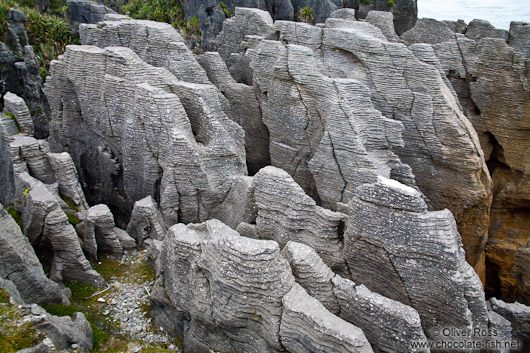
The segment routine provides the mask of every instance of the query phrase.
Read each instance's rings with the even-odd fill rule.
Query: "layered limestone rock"
[[[371,290],[416,309],[421,319],[421,324],[427,334],[429,329],[435,327],[487,327],[488,317],[481,283],[477,275],[465,260],[464,253],[454,218],[448,210],[429,212],[420,192],[395,181],[379,177],[379,183],[363,185],[357,189],[357,194],[349,204],[349,218],[344,236],[344,254],[354,282],[363,284]]]
[[[483,251],[487,235],[491,183],[477,135],[462,112],[454,95],[437,68],[420,60],[402,44],[388,41],[379,29],[365,22],[357,22],[331,17],[322,28],[299,23],[276,21],[274,27],[280,40],[289,44],[262,39],[256,48],[247,50],[254,73],[253,82],[258,91],[264,121],[270,133],[271,164],[287,170],[308,194],[332,209],[339,207],[336,202],[348,203],[356,187],[363,183],[373,182],[378,175],[394,178],[408,185],[417,185],[429,200],[430,207],[437,209],[448,208],[454,214],[463,238],[469,262],[476,265],[484,262]],[[384,22],[373,20],[382,27]],[[453,32],[444,25],[452,37]]]
[[[522,44],[529,35],[525,33],[525,27],[515,23],[513,27],[513,39],[509,39],[507,44],[507,32],[494,29],[489,23],[482,21],[472,21],[465,32],[465,36],[453,33],[442,36],[432,36],[427,33],[437,33],[436,27],[445,27],[444,23],[431,20],[430,25],[412,29],[401,37],[408,38],[409,42],[426,42],[431,44],[442,67],[452,84],[464,111],[478,134],[493,181],[493,197],[488,228],[489,240],[486,248],[488,273],[487,278],[489,294],[513,300],[514,288],[517,284],[511,274],[517,249],[525,244],[529,235],[528,213],[530,196],[528,178],[530,162],[528,152],[530,141],[527,131],[529,126],[530,86],[525,66],[525,50]],[[467,260],[473,264],[472,252],[470,253],[465,234],[460,227],[466,249]],[[449,32],[449,28],[444,28],[445,33]]]
[[[41,331],[46,333],[46,335],[51,341],[57,350],[69,350],[74,343],[78,348],[80,352],[89,352],[93,347],[93,332],[89,322],[83,313],[79,312],[75,312],[72,317],[66,316],[57,316],[46,313],[42,315],[32,318],[29,322]]]
[[[281,255],[277,242],[266,240],[256,240],[242,237],[229,227],[216,220],[211,220],[201,224],[187,226],[180,224],[171,227],[164,241],[160,261],[165,281],[166,293],[179,314],[178,321],[183,322],[184,332],[178,333],[184,336],[184,350],[189,351],[200,351],[207,348],[222,351],[240,351],[251,352],[278,351],[282,349],[279,332],[282,312],[282,299],[289,291],[295,282],[288,263]]]
[[[404,145],[401,136],[403,128],[402,123],[383,117],[370,102],[370,90],[358,80],[331,78],[313,68],[321,66],[311,49],[296,45],[285,46],[280,43],[263,40],[253,54],[254,82],[267,100],[262,109],[265,113],[262,119],[270,131],[270,142],[271,164],[287,171],[310,196],[322,202],[324,206],[336,209],[339,202],[347,203],[358,185],[376,180],[377,175],[393,176],[410,185],[415,183],[409,167],[401,163],[391,149]],[[275,26],[281,29],[281,39],[291,42],[302,42],[310,47],[319,47],[322,29],[305,24],[277,21]]]
[[[42,243],[50,245],[53,250],[53,255],[50,272],[50,278],[56,281],[61,281],[64,279],[77,280],[94,286],[101,287],[105,285],[104,279],[93,269],[83,253],[77,234],[73,226],[69,223],[66,214],[62,211],[56,198],[48,191],[44,185],[37,185],[31,188],[25,197],[23,212],[22,214],[25,234],[29,239],[31,243],[36,245]]]
[[[312,297],[299,285],[295,284],[283,298],[283,310],[280,331],[281,340],[284,347],[290,352],[373,352],[373,351],[362,330],[355,326],[332,314],[316,299]]]
[[[127,227],[127,233],[134,238],[137,244],[141,246],[146,239],[164,240],[167,230],[166,226],[164,223],[163,217],[157,206],[151,197],[148,196],[136,202],[135,202],[130,221]]]
[[[253,46],[249,44],[257,40],[256,35],[260,39],[268,38],[274,34],[273,21],[270,14],[264,11],[253,8],[247,8],[239,7],[235,9],[234,16],[226,20],[223,25],[223,30],[216,39],[217,47],[220,56],[224,60],[229,71],[236,81],[244,83],[248,85],[252,85],[252,72],[249,66],[249,60],[244,53],[245,49]]]
[[[30,303],[48,304],[49,303],[66,303],[67,299],[63,296],[58,284],[47,278],[39,261],[27,237],[22,234],[21,229],[15,221],[0,204],[0,276],[14,283],[21,297],[25,302]]]
[[[421,325],[420,317],[417,311],[409,306],[385,297],[371,291],[363,285],[356,286],[353,282],[337,275],[332,279],[333,287],[333,292],[336,296],[340,307],[340,317],[363,329],[375,352],[429,352],[426,338]]]
[[[221,92],[226,98],[230,104],[230,115],[231,119],[240,125],[245,131],[245,146],[247,158],[247,166],[250,175],[254,175],[259,169],[270,164],[269,149],[269,138],[268,131],[262,120],[261,111],[260,106],[253,88],[244,84],[236,82],[229,73],[225,63],[217,52],[208,52],[199,56],[198,60],[205,70],[210,80]]]
[[[88,209],[88,205],[81,187],[76,169],[70,154],[64,152],[62,153],[47,153],[48,160],[53,170],[59,185],[59,191],[62,197],[72,202],[72,206],[79,211]]]
[[[33,136],[34,132],[34,127],[32,118],[30,113],[23,99],[15,94],[8,92],[3,96],[4,102],[4,114],[7,113],[11,114],[16,120],[19,127],[19,132],[25,132],[29,136]]]
[[[102,21],[96,24],[85,24],[80,26],[80,37],[83,45],[93,45],[102,48],[115,46],[130,48],[145,62],[156,67],[163,67],[170,71],[177,79],[200,84],[210,84],[204,71],[195,59],[193,54],[180,34],[170,24],[158,22],[141,20],[133,20],[129,18],[116,21]]]
[[[503,317],[511,323],[511,334],[519,349],[523,351],[528,349],[530,346],[530,307],[519,303],[506,303],[501,300],[492,297],[489,301],[492,310]]]
[[[257,211],[256,226],[258,236],[262,239],[276,240],[282,249],[289,240],[306,244],[314,248],[326,264],[333,269],[339,271],[346,271],[343,255],[343,246],[341,232],[346,215],[317,206],[314,200],[307,196],[299,185],[283,170],[269,166],[259,171],[254,177],[254,195]]]
[[[53,184],[56,180],[54,172],[47,155],[50,151],[49,143],[46,140],[36,139],[23,134],[15,135],[10,145],[10,151],[14,174],[16,176],[25,171],[26,171],[33,177],[46,184]]]
[[[93,46],[68,46],[63,61],[54,61],[45,88],[53,111],[56,116],[52,133],[54,149],[69,149],[90,203],[99,203],[104,200],[113,211],[119,225],[125,226],[135,201],[150,195],[158,202],[166,223],[170,225],[180,220],[186,222],[204,220],[214,216],[230,188],[232,175],[245,175],[245,159],[242,129],[224,115],[215,86],[178,81],[168,70],[147,65],[132,50],[124,48],[101,49]]]
[[[288,261],[290,265],[297,282],[306,290],[308,294],[312,296],[322,303],[327,310],[334,314],[339,314],[340,310],[339,304],[333,292],[333,286],[331,280],[335,275],[331,269],[323,262],[314,249],[307,245],[300,243],[289,241],[282,250],[282,254]]]

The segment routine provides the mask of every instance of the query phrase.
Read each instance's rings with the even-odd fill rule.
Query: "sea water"
[[[509,29],[509,25],[511,21],[521,21],[530,23],[530,0],[434,0],[417,0],[418,12],[418,18],[433,18],[439,20],[453,20],[462,19],[467,23],[474,19],[481,19],[489,21],[495,28]]]

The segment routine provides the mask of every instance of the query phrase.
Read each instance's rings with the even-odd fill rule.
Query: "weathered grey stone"
[[[121,244],[120,239],[114,230],[116,229],[113,215],[107,205],[100,204],[90,207],[86,212],[86,221],[90,224],[94,224],[94,232],[98,250],[105,253],[108,253],[117,258],[121,258],[123,252],[123,248]]]
[[[525,22],[517,22],[513,21],[510,23],[510,27],[508,39],[508,44],[520,52],[525,59],[530,59],[530,24]]]
[[[17,353],[47,353],[51,350],[50,349],[46,344],[42,343],[39,344],[33,347],[24,349],[17,351]]]
[[[218,216],[221,219],[228,225],[234,229],[237,229],[238,225],[242,223],[255,223],[257,215],[257,210],[254,198],[254,180],[252,177],[244,176],[235,178],[229,193],[224,201]]]
[[[454,214],[464,241],[468,261],[475,266],[484,260],[483,250],[487,234],[491,183],[476,133],[460,109],[454,95],[444,82],[435,66],[423,63],[409,50],[401,44],[388,42],[365,28],[337,27],[328,29],[324,28],[322,48],[332,75],[357,79],[370,88],[372,105],[384,115],[401,121],[404,126],[402,134],[404,146],[393,148],[403,162],[410,166],[415,176],[416,184],[428,199],[431,207],[436,210],[447,208]],[[447,27],[451,36],[456,35]]]
[[[330,14],[329,18],[336,18],[354,21],[356,20],[355,14],[355,10],[350,8],[341,8],[343,9],[338,9],[334,11]]]
[[[319,301],[312,297],[298,284],[294,284],[290,291],[283,298],[283,311],[280,330],[281,341],[285,348],[290,352],[373,352],[371,347],[362,330],[329,312]]]
[[[205,70],[210,80],[222,93],[227,98],[230,105],[230,118],[241,126],[245,132],[245,145],[247,160],[247,166],[250,175],[254,175],[258,170],[265,166],[270,164],[269,149],[269,138],[268,131],[262,120],[260,106],[253,88],[241,83],[237,83],[230,74],[225,64],[217,52],[208,52],[199,56],[198,60]]]
[[[11,281],[7,279],[0,277],[0,289],[2,289],[6,291],[9,296],[10,303],[11,302],[13,302],[17,304],[24,304],[24,301],[21,296],[15,284]]]
[[[119,21],[104,21],[97,24],[80,26],[80,34],[82,45],[93,45],[102,48],[114,46],[126,47],[131,49],[145,62],[156,67],[163,67],[170,71],[177,79],[189,82],[204,84],[210,84],[204,71],[195,59],[193,54],[178,31],[167,23],[141,20],[124,19]]]
[[[371,24],[380,29],[383,34],[389,42],[397,42],[399,41],[394,28],[393,18],[393,14],[389,12],[383,11],[370,11],[366,17],[365,21]]]
[[[242,237],[229,227],[216,220],[210,220],[205,223],[187,226],[180,224],[171,227],[164,241],[160,261],[162,265],[167,295],[179,314],[178,321],[183,322],[177,327],[185,327],[184,332],[178,333],[184,337],[184,350],[197,351],[198,348],[205,347],[219,351],[228,351],[232,350],[250,352],[278,351],[282,349],[279,332],[282,312],[282,299],[295,283],[288,262],[281,256],[279,246],[275,241],[257,240]]]
[[[127,227],[127,233],[131,235],[135,240],[137,245],[141,246],[145,239],[149,238],[157,240],[163,240],[167,231],[166,225],[164,223],[163,217],[158,208],[151,197],[152,196],[148,196],[136,202],[135,202],[130,221]]]
[[[23,47],[29,44],[28,36],[24,28],[24,24],[27,20],[25,15],[22,11],[12,8],[10,8],[8,12],[8,20],[7,27],[9,36],[10,44],[14,47],[17,52],[21,52]]]
[[[510,353],[510,347],[505,347],[504,345],[507,343],[513,343],[517,344],[512,339],[512,327],[511,322],[495,312],[488,308],[488,312],[489,324],[488,328],[490,333],[494,334],[495,341],[502,342],[503,346],[499,349],[491,351],[502,353]],[[490,302],[487,303],[490,304]]]
[[[335,275],[331,269],[325,264],[313,248],[305,244],[289,241],[282,250],[282,254],[288,261],[290,265],[297,282],[312,296],[322,303],[327,310],[336,315],[341,311],[337,299],[333,293],[333,287],[331,280]]]
[[[111,14],[115,12],[102,4],[88,0],[67,0],[68,7],[71,26],[75,33],[77,34],[79,30],[79,25],[83,23],[94,24],[104,20],[106,14]]]
[[[364,284],[371,290],[416,309],[421,317],[422,326],[426,332],[433,327],[487,327],[487,312],[481,281],[465,259],[460,236],[457,231],[455,220],[448,210],[428,212],[421,193],[398,182],[380,177],[378,183],[358,187],[356,195],[349,204],[350,212],[344,236],[344,255],[349,266],[353,281]]]
[[[4,102],[4,113],[9,113],[13,115],[17,122],[20,128],[18,132],[25,132],[29,136],[33,136],[34,132],[34,127],[32,118],[30,113],[23,99],[15,94],[8,92],[3,96]]]
[[[277,241],[282,249],[289,240],[306,244],[314,248],[326,264],[334,270],[345,271],[345,265],[343,255],[343,246],[340,233],[343,221],[346,215],[317,206],[314,200],[307,196],[299,185],[283,170],[270,166],[264,168],[254,176],[254,194],[257,210],[256,226],[259,237],[263,239],[269,239]]]
[[[244,83],[248,85],[252,84],[252,77],[249,75],[248,62],[243,52],[245,48],[241,47],[240,43],[245,41],[246,36],[257,35],[267,38],[274,33],[273,26],[273,20],[268,12],[256,9],[239,7],[235,9],[234,16],[226,20],[223,25],[223,30],[216,39],[217,45],[217,50],[227,66],[229,71],[236,81]]]
[[[82,312],[75,312],[71,318],[68,316],[64,316],[60,317],[48,314],[36,317],[31,320],[32,324],[40,330],[44,331],[51,340],[57,350],[70,350],[72,344],[78,344],[78,349],[82,352],[89,352],[93,346],[93,333],[90,324]]]
[[[63,298],[59,286],[54,282],[47,278],[39,261],[31,245],[26,237],[22,233],[20,228],[13,218],[6,212],[1,204],[0,206],[0,277],[7,279],[15,284],[23,300],[28,303],[37,303],[42,304],[67,302],[67,298]]]
[[[54,251],[54,255],[50,271],[50,278],[57,281],[61,281],[64,279],[76,280],[99,287],[103,287],[105,283],[104,279],[93,269],[83,254],[77,235],[73,226],[68,223],[67,216],[61,209],[55,197],[42,185],[37,185],[30,190],[25,197],[23,214],[24,230],[26,235],[33,244],[37,244],[44,241],[50,244]]]
[[[503,39],[506,43],[508,40],[508,31],[501,29],[497,29],[493,26],[486,20],[474,19],[468,25],[465,34],[466,37],[477,41],[483,38],[498,38]]]
[[[506,303],[500,299],[490,298],[489,303],[493,311],[506,319],[511,323],[512,329],[511,334],[513,339],[518,342],[520,348],[524,351],[530,347],[530,307],[516,302],[514,303]]]
[[[23,134],[15,135],[10,145],[11,151],[11,158],[14,164],[25,164],[28,172],[32,176],[46,184],[50,184],[55,182],[55,176],[47,155],[50,149],[47,141],[33,138]],[[18,168],[14,166],[15,175],[19,175],[24,167]]]
[[[118,238],[121,246],[124,250],[131,250],[136,248],[136,243],[135,239],[130,236],[126,231],[120,228],[116,227],[114,227],[114,232]]]
[[[59,186],[59,191],[62,197],[72,202],[75,209],[75,211],[85,210],[89,207],[86,200],[78,178],[78,174],[70,154],[65,152],[61,153],[47,153],[48,160],[52,167]]]
[[[441,21],[444,23],[455,33],[464,34],[467,28],[467,25],[464,20],[460,19],[456,20],[458,21],[453,21],[447,20]]]
[[[448,27],[446,23],[428,18],[420,18],[416,23],[414,27],[401,35],[401,39],[405,41],[409,45],[413,43],[423,43],[434,44],[452,40],[455,38],[455,33]]]
[[[420,317],[417,311],[411,307],[385,297],[371,291],[363,285],[356,286],[353,282],[337,275],[332,279],[333,291],[337,298],[340,306],[340,317],[363,330],[367,338],[376,352],[428,352],[431,350],[421,345],[427,343],[425,335],[422,329]]]
[[[321,64],[310,49],[296,45],[284,45],[264,39],[259,45],[252,63],[255,72],[254,82],[264,96],[262,102],[263,119],[270,133],[271,164],[287,171],[305,191],[309,196],[322,201],[324,206],[335,209],[338,202],[347,203],[357,186],[375,180],[377,175],[392,176],[410,185],[414,185],[414,179],[409,167],[401,163],[392,150],[403,145],[401,123],[384,117],[376,110],[371,102],[369,89],[357,80],[332,78],[326,75],[326,70],[315,71]],[[276,26],[281,29],[280,39],[317,48],[321,46],[322,33],[303,32],[307,25],[276,21]],[[329,19],[328,20],[347,22],[355,26],[369,27],[383,39],[380,30],[366,23]],[[323,29],[309,26],[310,31]],[[341,66],[333,66],[330,70],[340,69]],[[337,71],[334,75],[344,76]],[[371,133],[364,134],[369,129]]]
[[[245,161],[242,129],[224,115],[215,86],[177,81],[168,70],[148,65],[129,49],[123,48],[102,49],[88,46],[68,46],[64,61],[52,63],[51,76],[45,86],[52,109],[57,117],[54,123],[53,142],[57,149],[69,147],[82,183],[93,192],[86,194],[89,203],[105,202],[114,212],[118,225],[127,224],[134,202],[150,195],[158,201],[166,224],[171,225],[179,220],[186,222],[203,220],[214,216],[231,186],[231,176],[245,174]],[[86,70],[87,61],[99,73],[95,76],[93,70]],[[75,104],[67,104],[64,97],[70,97]]]
[[[18,129],[14,121],[10,118],[0,113],[0,184],[3,188],[0,188],[0,203],[6,204],[12,204],[15,196],[15,184],[13,164],[11,153],[10,145],[14,137],[12,136],[18,134]]]

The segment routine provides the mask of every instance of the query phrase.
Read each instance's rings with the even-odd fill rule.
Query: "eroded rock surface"
[[[362,330],[346,321],[332,314],[317,300],[313,298],[299,285],[295,283],[290,292],[285,295],[283,299],[283,313],[281,322],[280,333],[282,343],[287,350],[292,352],[373,352],[372,348],[366,338]],[[307,334],[300,334],[300,332],[307,332]]]
[[[525,61],[528,54],[523,43],[527,43],[530,33],[522,23],[512,23],[512,36],[508,37],[507,31],[497,30],[484,21],[473,20],[462,34],[438,36],[430,34],[440,32],[435,29],[446,25],[443,23],[432,20],[430,25],[417,26],[401,37],[412,42],[426,42],[431,44],[443,70],[454,88],[463,110],[477,132],[491,174],[493,195],[488,227],[489,239],[486,247],[488,272],[487,274],[488,290],[491,295],[501,296],[506,299],[513,299],[514,288],[517,284],[511,274],[517,249],[525,244],[528,237],[528,212],[530,196],[528,178],[530,163],[528,153],[530,142],[528,137],[530,97],[529,92],[530,86]],[[473,254],[460,224],[459,228],[463,237],[467,258],[470,263],[478,265],[477,270],[483,277],[484,262]]]
[[[419,313],[422,326],[428,335],[429,328],[440,326],[465,327],[473,325],[477,327],[487,327],[487,311],[481,283],[477,275],[465,260],[464,253],[453,216],[448,210],[429,212],[419,192],[392,180],[380,178],[379,183],[363,185],[357,189],[357,194],[349,204],[349,218],[344,236],[344,253],[354,282],[363,284],[371,290],[412,307]]]
[[[104,200],[114,213],[119,226],[126,222],[135,202],[150,194],[158,202],[166,224],[174,224],[178,220],[186,222],[202,220],[212,217],[230,188],[232,175],[244,175],[246,168],[242,129],[224,115],[215,86],[178,81],[169,71],[146,64],[132,50],[124,48],[101,49],[93,46],[68,46],[63,61],[52,62],[51,75],[45,86],[50,104],[57,117],[53,126],[54,149],[63,149],[67,146],[73,158],[89,202],[98,203]],[[89,62],[91,69],[86,69]]]
[[[25,302],[32,303],[46,304],[55,302],[60,304],[67,301],[63,296],[58,284],[47,278],[39,261],[28,239],[22,232],[20,228],[13,218],[9,215],[2,205],[0,205],[0,276],[14,283],[21,297]]]
[[[255,189],[254,194],[257,210],[256,227],[259,238],[274,240],[283,248],[288,241],[292,240],[306,244],[314,248],[326,264],[335,270],[344,270],[343,246],[340,233],[342,225],[346,215],[317,206],[314,200],[307,196],[299,185],[283,170],[273,167],[266,167],[256,174],[254,178]]]

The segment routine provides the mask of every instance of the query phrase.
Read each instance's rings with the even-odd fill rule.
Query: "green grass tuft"
[[[13,205],[10,205],[6,207],[6,210],[13,219],[14,217],[14,219],[21,229],[23,228],[22,213],[16,210]]]

